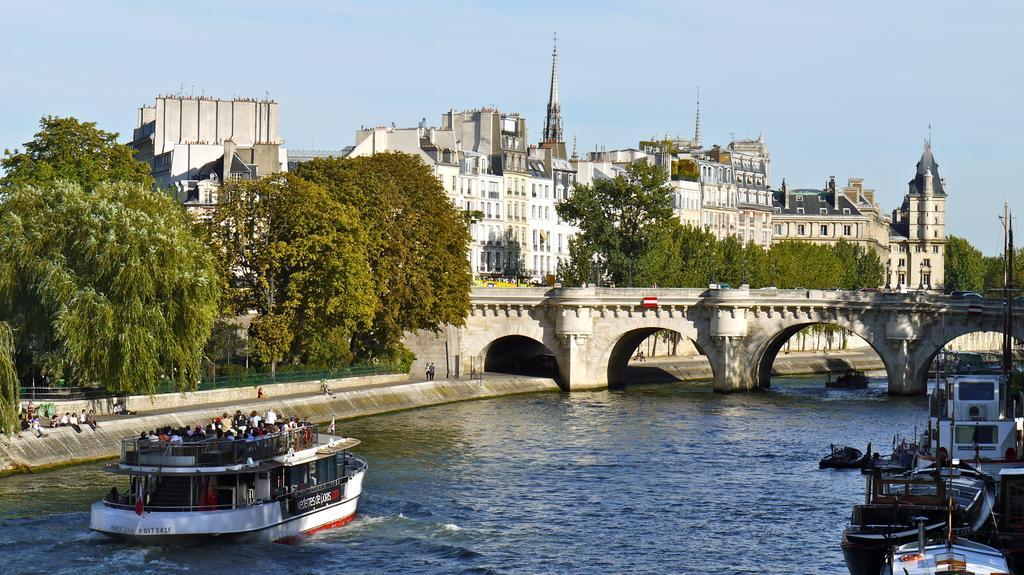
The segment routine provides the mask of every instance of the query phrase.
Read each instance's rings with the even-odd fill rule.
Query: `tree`
[[[972,291],[982,293],[985,287],[986,264],[982,252],[971,245],[967,239],[956,236],[949,236],[947,239],[945,257],[945,288],[947,293],[955,291]]]
[[[593,260],[595,254],[591,248],[585,244],[577,236],[570,239],[568,245],[568,258],[564,260],[560,258],[558,265],[559,280],[566,286],[584,286],[590,283],[597,283],[600,278],[596,277],[597,266]]]
[[[667,182],[668,176],[663,168],[641,163],[627,165],[625,173],[608,180],[598,180],[590,185],[577,186],[571,198],[557,206],[559,217],[579,228],[579,240],[593,249],[609,280],[620,285],[631,284],[639,272],[638,262],[647,249],[646,243],[652,237],[652,228],[674,218],[671,200],[672,188]]]
[[[0,205],[0,321],[6,321],[15,332],[15,361],[21,381],[28,383],[41,373],[67,378],[81,385],[97,384],[117,393],[153,393],[162,380],[171,380],[182,390],[195,385],[202,352],[217,313],[219,293],[216,268],[209,250],[192,234],[187,213],[169,197],[139,185],[99,184],[88,192],[79,185],[63,181],[47,186],[18,186],[10,189]]]
[[[775,271],[777,288],[795,288],[818,289],[837,288],[845,272],[838,257],[825,246],[796,241],[784,241],[772,247],[769,253],[769,258]]]
[[[375,312],[368,328],[357,331],[353,350],[362,355],[387,361],[411,362],[411,355],[402,344],[403,334],[417,330],[438,330],[443,325],[463,325],[470,306],[471,271],[466,252],[471,239],[465,217],[449,200],[440,182],[418,157],[400,153],[382,153],[367,157],[315,159],[301,164],[294,170],[297,175],[326,188],[333,199],[356,210],[367,232],[366,244],[367,256],[374,274],[372,292],[376,297]]]
[[[367,259],[367,237],[356,210],[335,200],[323,187],[287,173],[251,180],[238,180],[225,183],[220,194],[221,201],[210,224],[210,235],[219,255],[225,284],[229,286],[226,313],[234,315],[255,311],[256,317],[250,326],[250,338],[256,357],[271,366],[271,374],[276,374],[277,363],[287,358],[295,362],[332,366],[349,362],[353,359],[352,336],[366,326],[374,310],[373,284]],[[333,345],[321,345],[327,338]]]
[[[861,288],[881,286],[884,282],[884,268],[878,255],[874,250],[841,239],[829,248],[839,262],[842,272],[837,285],[833,286],[846,290],[856,290]]]
[[[13,334],[8,324],[0,321],[0,433],[9,434],[18,431],[19,399],[19,383],[14,363],[14,343]]]
[[[18,185],[48,186],[59,180],[74,182],[87,190],[94,190],[101,182],[128,182],[150,187],[153,183],[149,166],[134,159],[132,149],[125,145],[117,143],[118,134],[99,130],[93,122],[80,122],[73,117],[67,118],[44,116],[40,121],[40,131],[36,133],[33,140],[24,144],[26,150],[5,150],[5,156],[0,162],[7,174],[0,180],[0,186],[7,187]]]

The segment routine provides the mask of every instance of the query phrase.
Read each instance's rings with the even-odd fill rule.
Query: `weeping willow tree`
[[[9,434],[17,431],[18,423],[18,394],[19,384],[14,364],[14,346],[13,335],[9,326],[5,322],[0,322],[0,433]]]
[[[186,212],[168,196],[137,184],[101,184],[86,192],[76,184],[59,182],[50,185],[9,187],[0,205],[0,319],[14,328],[14,361],[20,381],[27,383],[44,375],[81,385],[100,386],[117,393],[154,393],[163,381],[171,381],[180,389],[192,388],[199,380],[201,353],[218,311],[219,281],[214,261],[206,246],[195,235]]]

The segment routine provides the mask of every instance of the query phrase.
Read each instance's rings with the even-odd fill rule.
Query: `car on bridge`
[[[950,293],[951,297],[959,299],[982,299],[982,297],[979,293],[971,291],[954,291]]]

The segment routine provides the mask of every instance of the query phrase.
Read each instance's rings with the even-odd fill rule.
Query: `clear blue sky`
[[[350,144],[360,125],[436,123],[447,108],[494,106],[526,115],[531,141],[539,140],[547,96],[552,32],[559,33],[561,99],[567,140],[576,135],[581,149],[629,147],[657,132],[692,134],[695,89],[701,87],[704,142],[726,144],[731,137],[765,136],[773,158],[774,186],[820,187],[828,178],[864,177],[866,186],[876,188],[887,212],[900,203],[931,124],[935,154],[948,185],[949,232],[967,237],[989,254],[1001,249],[996,217],[1005,198],[1020,203],[1018,167],[1022,153],[1022,4],[1013,2],[657,2],[547,2],[261,2],[9,2],[4,7],[0,147],[12,148],[31,138],[42,114],[72,115],[126,135],[133,126],[135,109],[161,93],[190,92],[220,97],[269,95],[282,104],[282,131],[289,148],[335,148]]]

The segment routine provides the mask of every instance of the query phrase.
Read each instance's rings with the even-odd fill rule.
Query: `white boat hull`
[[[90,529],[117,539],[156,544],[191,541],[209,541],[215,539],[227,539],[243,541],[278,541],[342,525],[352,520],[356,512],[365,470],[352,476],[343,489],[339,489],[337,494],[331,493],[331,503],[318,509],[292,516],[286,516],[281,502],[273,501],[237,509],[177,512],[163,511],[158,512],[144,511],[140,516],[132,509],[110,506],[103,502],[93,503],[91,510]]]

